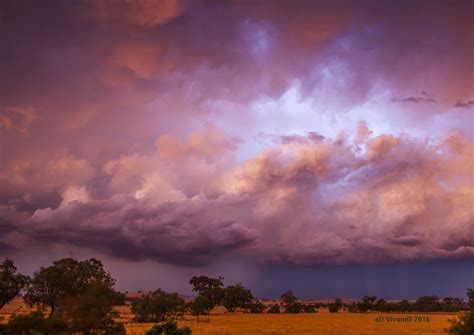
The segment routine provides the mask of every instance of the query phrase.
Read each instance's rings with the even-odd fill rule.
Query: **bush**
[[[239,284],[229,286],[224,289],[224,295],[222,301],[223,306],[225,307],[228,312],[234,312],[237,308],[246,309],[250,306],[251,303],[254,298],[250,290]]]
[[[6,328],[9,335],[16,335],[31,334],[34,332],[42,334],[58,335],[65,333],[68,329],[67,325],[63,322],[54,318],[44,318],[42,312],[37,311],[29,314],[16,316],[17,315],[12,316]]]
[[[464,316],[462,316],[458,319],[454,320],[450,320],[452,325],[448,331],[450,334],[463,335],[470,335],[474,334],[474,290],[470,288],[467,292],[468,299],[469,309]]]
[[[265,309],[265,305],[261,302],[260,301],[256,301],[256,302],[251,303],[248,308],[250,313],[254,313],[257,314],[263,313]]]
[[[190,335],[192,334],[191,329],[187,327],[179,328],[178,327],[176,322],[172,321],[166,321],[166,322],[153,326],[151,329],[145,332],[145,335]]]
[[[332,304],[328,306],[328,309],[330,313],[336,313],[340,310],[339,309],[335,304]]]
[[[190,311],[192,315],[196,316],[196,321],[199,322],[199,315],[204,315],[209,313],[211,307],[209,301],[207,297],[202,295],[198,295],[193,301],[186,304],[187,307]]]
[[[295,313],[293,314],[301,313],[303,309],[303,305],[299,303],[295,302],[296,303],[293,303],[285,305],[285,312],[288,313]]]
[[[144,297],[132,303],[132,311],[135,315],[134,320],[140,322],[161,322],[168,318],[174,318],[183,313],[185,306],[185,301],[176,293],[168,293],[160,289],[158,289],[150,294],[145,295]]]
[[[280,312],[280,306],[276,304],[272,305],[268,310],[267,313],[274,314],[279,314]]]
[[[303,311],[306,313],[316,313],[316,311],[314,305],[303,305]]]

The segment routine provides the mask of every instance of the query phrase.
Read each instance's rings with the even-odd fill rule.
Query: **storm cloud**
[[[147,260],[176,265],[200,265],[232,257],[259,263],[324,264],[373,264],[468,259],[474,258],[473,103],[474,99],[472,25],[474,12],[471,1],[328,2],[254,1],[79,1],[73,2],[47,1],[4,1],[0,6],[0,37],[4,44],[0,58],[0,251],[26,251],[38,245],[47,249],[66,244],[134,262]]]

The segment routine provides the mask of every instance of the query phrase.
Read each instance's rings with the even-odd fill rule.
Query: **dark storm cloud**
[[[151,208],[132,198],[124,197],[118,197],[105,201],[92,201],[86,204],[74,202],[64,208],[39,210],[30,218],[22,222],[15,222],[15,226],[3,226],[7,232],[15,230],[47,245],[54,243],[67,243],[81,247],[86,247],[115,257],[137,261],[151,259],[164,263],[200,265],[208,262],[214,257],[229,253],[253,242],[256,236],[254,231],[241,222],[231,221],[223,221],[214,213],[219,212],[232,212],[235,205],[232,200],[218,200],[213,203],[215,209],[208,208],[206,201],[191,200],[180,203],[170,203]]]
[[[472,106],[472,77],[466,69],[473,68],[472,1],[331,2],[243,1],[20,1],[1,2],[0,38],[3,44],[0,60],[0,189],[2,245],[28,249],[30,244],[68,243],[122,258],[184,264],[205,262],[207,258],[235,253],[257,260],[311,264],[376,262],[471,257],[473,252],[472,175],[472,140],[460,133],[426,140],[378,130],[381,125],[407,119],[407,126],[424,125],[427,136],[437,130],[444,133],[451,121],[469,133],[472,117],[458,110],[443,114],[447,119],[436,119],[445,108]],[[348,134],[330,137],[318,129],[321,125],[309,116],[319,116],[337,133],[341,119],[358,132],[352,143]],[[272,145],[262,151],[251,139],[264,130],[271,135]],[[294,87],[296,100],[283,112],[284,98]],[[314,131],[300,131],[290,126],[295,122],[314,126]],[[383,98],[392,96],[407,104],[384,104]],[[306,115],[299,110],[308,99],[312,102]],[[239,151],[245,145],[250,148],[243,163]],[[377,101],[377,110],[371,114],[367,105]]]

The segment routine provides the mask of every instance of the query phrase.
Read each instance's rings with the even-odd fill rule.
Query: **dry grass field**
[[[189,326],[193,331],[193,335],[233,335],[268,334],[307,335],[311,334],[330,335],[365,335],[372,334],[395,335],[420,335],[441,334],[445,333],[444,329],[449,326],[448,319],[454,315],[438,314],[429,314],[431,322],[405,322],[379,323],[374,321],[376,317],[389,315],[388,314],[370,313],[363,314],[343,313],[332,314],[322,311],[315,314],[283,314],[277,315],[273,314],[232,314],[210,315],[210,322],[196,323],[195,318],[186,317],[184,321],[180,321],[179,324]],[[128,334],[140,335],[152,325],[143,324],[127,324]],[[397,315],[391,314],[393,316],[408,316],[405,314]]]
[[[395,335],[419,335],[442,334],[449,325],[448,319],[455,318],[455,314],[432,313],[428,314],[417,313],[411,314],[357,313],[348,313],[344,312],[332,314],[323,309],[313,314],[247,314],[241,313],[227,314],[218,309],[209,316],[201,317],[202,322],[197,323],[195,317],[188,315],[178,322],[180,326],[189,326],[193,331],[193,335],[248,335],[252,334],[297,335],[367,335],[372,334]],[[130,322],[132,316],[129,307],[125,306],[116,308],[120,315],[119,320],[125,323],[128,335],[141,335],[153,325],[151,324],[139,324]],[[30,311],[19,298],[15,300],[0,310],[0,317],[5,322],[13,312],[18,314]],[[375,318],[388,316],[397,317],[412,317],[411,322],[376,322]],[[415,322],[415,316],[426,316],[430,318],[429,322]]]

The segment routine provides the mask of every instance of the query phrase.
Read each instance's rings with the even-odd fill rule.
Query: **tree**
[[[220,304],[224,295],[223,284],[222,280],[224,279],[223,277],[213,278],[205,276],[193,276],[189,283],[193,286],[192,290],[196,292],[200,295],[204,296],[208,299],[211,310],[215,306]]]
[[[198,295],[192,302],[188,303],[188,307],[190,310],[192,315],[194,315],[197,317],[196,321],[199,322],[199,315],[204,315],[208,313],[209,313],[210,307],[209,301],[207,297],[202,295]]]
[[[285,292],[281,295],[281,300],[284,304],[288,305],[289,304],[295,303],[297,300],[297,299],[292,290],[289,290]]]
[[[103,268],[102,262],[93,258],[81,262],[72,258],[65,258],[54,262],[51,266],[45,268],[41,267],[39,271],[35,272],[33,277],[30,282],[30,285],[24,298],[29,305],[38,305],[42,307],[48,307],[50,310],[51,317],[64,299],[77,296],[83,294],[91,283],[99,283],[108,287],[112,288],[115,282],[111,276]]]
[[[8,324],[6,328],[7,329],[6,333],[9,335],[39,334],[44,334],[59,335],[64,334],[67,330],[67,324],[64,322],[55,318],[49,318],[45,319],[43,313],[40,311],[36,311],[28,314],[22,315],[13,315],[10,319]]]
[[[2,264],[0,264],[0,308],[3,308],[3,306],[15,298],[28,283],[28,277],[25,276],[17,272],[17,269],[14,263],[11,259],[6,258]]]
[[[452,326],[448,330],[449,334],[464,335],[470,335],[474,334],[474,289],[467,289],[468,302],[469,308],[465,315],[459,318],[454,320],[450,320]]]
[[[272,305],[268,310],[267,313],[274,314],[279,314],[280,312],[280,306],[276,304]]]
[[[329,304],[328,309],[330,313],[336,313],[340,310],[339,309],[336,304]]]
[[[343,307],[343,303],[341,299],[340,298],[336,298],[334,304],[338,310],[342,308]]]
[[[300,313],[303,309],[303,305],[297,302],[297,299],[292,290],[288,290],[281,295],[281,300],[284,304],[286,314],[287,313]]]
[[[362,296],[362,300],[359,304],[358,302],[358,307],[361,312],[366,312],[369,310],[373,310],[373,306],[378,297],[374,296],[364,296],[363,298]]]
[[[431,312],[439,310],[441,310],[441,305],[439,301],[439,297],[435,295],[431,295],[433,296],[424,296],[420,297],[416,300],[415,305],[414,307],[416,311]]]
[[[248,307],[250,313],[257,314],[263,313],[265,309],[265,306],[261,301],[257,300],[257,301],[250,303]]]
[[[90,334],[109,332],[114,334],[118,334],[118,325],[115,324],[113,318],[118,315],[113,309],[114,306],[124,304],[124,295],[115,291],[108,286],[102,283],[91,283],[83,293],[77,296],[66,297],[61,303],[56,313],[56,318],[69,321],[69,330],[75,333]]]
[[[302,304],[297,302],[292,302],[294,303],[286,304],[285,307],[285,313],[291,313],[295,314],[300,313],[303,311],[303,306]]]
[[[165,322],[154,326],[149,330],[145,332],[145,335],[190,335],[192,334],[191,329],[187,327],[179,328],[178,327],[176,322],[167,320],[169,321]]]
[[[315,306],[311,304],[309,305],[303,305],[303,311],[306,313],[316,313]]]
[[[234,312],[238,308],[247,309],[254,298],[251,291],[247,289],[240,284],[238,284],[229,286],[224,289],[224,295],[222,301],[223,306],[225,307],[228,312]]]
[[[158,288],[156,291],[146,295],[132,303],[132,311],[135,315],[135,321],[142,322],[158,322],[163,321],[167,318],[174,318],[184,312],[185,302],[176,292],[168,293]]]

